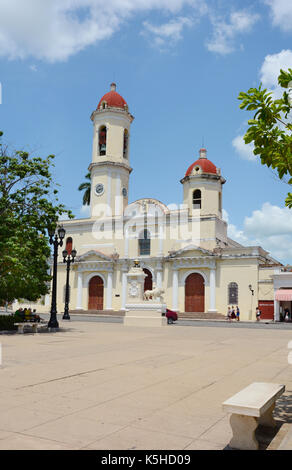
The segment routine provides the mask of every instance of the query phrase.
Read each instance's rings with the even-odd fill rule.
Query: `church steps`
[[[182,312],[178,314],[178,319],[189,319],[212,320],[226,320],[226,316],[222,314],[218,313],[190,312]],[[81,314],[103,316],[113,316],[124,317],[126,312],[119,310],[121,311],[107,310],[70,310],[70,314]]]

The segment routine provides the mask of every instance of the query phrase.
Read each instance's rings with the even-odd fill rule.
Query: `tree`
[[[91,176],[90,172],[86,174],[85,178],[89,180],[89,182],[85,182],[81,184],[80,185],[78,188],[79,191],[81,191],[85,190],[83,196],[83,205],[90,205],[90,201],[91,183]]]
[[[241,92],[237,98],[241,101],[240,108],[250,111],[256,111],[253,118],[248,121],[249,127],[244,137],[245,144],[253,142],[254,146],[254,154],[260,156],[261,163],[276,170],[278,177],[282,180],[287,174],[288,178],[288,184],[292,186],[292,124],[291,119],[292,101],[291,97],[292,81],[292,68],[287,71],[281,69],[278,79],[279,85],[284,89],[281,98],[277,99],[272,98],[273,93],[266,89],[262,89],[262,84],[257,88],[250,88],[247,93]],[[285,201],[286,206],[292,208],[292,193],[289,192]],[[287,94],[287,89],[291,90]]]
[[[10,155],[7,147],[4,147],[0,140],[0,280],[0,302],[10,302],[18,298],[25,298],[32,301],[36,300],[42,295],[48,293],[50,280],[49,269],[50,246],[48,241],[47,232],[48,228],[55,228],[60,215],[66,213],[70,218],[74,217],[70,211],[65,209],[64,205],[58,203],[57,195],[58,191],[54,187],[50,170],[54,156],[50,155],[46,158],[34,157],[23,151],[17,151]],[[0,131],[0,139],[3,133]]]

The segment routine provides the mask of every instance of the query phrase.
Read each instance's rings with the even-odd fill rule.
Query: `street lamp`
[[[48,328],[59,328],[59,325],[57,319],[56,295],[57,293],[57,265],[58,251],[58,247],[63,245],[63,240],[65,236],[66,231],[63,227],[59,227],[56,234],[55,229],[48,229],[49,234],[49,238],[50,244],[52,244],[54,248],[53,261],[53,272],[52,293],[52,297],[50,315],[50,319],[48,323]]]
[[[77,252],[74,248],[68,255],[68,251],[66,249],[62,251],[63,259],[64,264],[66,261],[67,265],[66,288],[65,289],[65,306],[64,311],[63,320],[70,320],[69,309],[69,279],[70,265],[72,261],[73,263],[76,256]]]
[[[254,290],[252,289],[252,285],[251,284],[248,286],[250,291],[251,291],[252,295],[254,295]]]

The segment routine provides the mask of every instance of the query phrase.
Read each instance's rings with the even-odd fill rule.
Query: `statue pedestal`
[[[166,311],[166,305],[159,303],[153,303],[149,301],[143,301],[145,302],[134,304],[126,304],[126,310],[124,320],[124,325],[129,326],[147,326],[152,327],[159,326],[163,326],[167,324],[167,318],[161,314]]]
[[[126,312],[125,310],[124,325],[127,326],[148,326],[150,327],[163,326],[167,324],[167,318],[161,314],[166,311],[166,305],[161,302],[159,302],[152,300],[147,301],[143,300],[144,288],[144,280],[146,275],[140,267],[132,267],[127,275],[127,301],[125,306]]]

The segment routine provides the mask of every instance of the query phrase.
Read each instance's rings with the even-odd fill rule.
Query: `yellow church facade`
[[[132,169],[130,154],[131,124],[134,119],[125,100],[116,92],[116,85],[112,83],[110,91],[103,96],[91,116],[93,127],[92,161],[89,167],[91,177],[90,214],[89,218],[61,221],[66,231],[65,245],[69,251],[73,246],[77,251],[75,262],[71,264],[70,281],[70,310],[77,312],[120,312],[125,310],[127,294],[127,273],[137,258],[147,277],[145,279],[145,290],[160,286],[164,291],[164,301],[169,309],[177,311],[181,315],[185,312],[191,317],[211,318],[227,314],[228,306],[239,306],[241,320],[255,320],[255,310],[258,305],[267,306],[268,317],[273,318],[275,297],[273,275],[281,270],[282,265],[260,246],[243,246],[227,237],[227,222],[222,218],[223,189],[226,181],[219,170],[207,157],[207,149],[200,149],[198,157],[178,183],[182,185],[183,198],[176,204],[167,205],[151,197],[129,202],[128,195]],[[66,278],[66,266],[63,262],[61,249],[59,249],[57,307],[58,312],[64,311],[64,297]],[[49,311],[49,299],[41,309]]]

